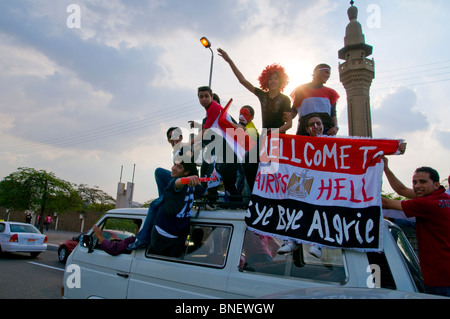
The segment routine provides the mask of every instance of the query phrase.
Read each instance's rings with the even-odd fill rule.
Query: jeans
[[[185,245],[186,237],[170,238],[164,236],[158,233],[157,229],[153,228],[151,235],[151,241],[149,249],[149,253],[173,257],[180,257],[185,249]]]
[[[156,219],[157,213],[161,205],[163,200],[163,196],[160,196],[160,197],[151,202],[148,211],[146,218],[142,227],[136,237],[139,244],[140,245],[145,245],[150,243],[151,233],[154,223]]]

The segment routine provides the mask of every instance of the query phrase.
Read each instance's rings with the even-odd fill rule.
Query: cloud
[[[441,146],[450,151],[450,131],[446,131],[434,130],[433,134],[439,142]]]
[[[250,104],[258,111],[259,101],[238,82],[229,67],[215,52],[219,46],[227,50],[247,79],[255,85],[262,68],[275,61],[286,67],[291,80],[286,95],[296,86],[310,81],[313,66],[324,61],[333,66],[338,64],[337,50],[341,49],[348,19],[346,13],[349,4],[335,0],[299,1],[247,0],[141,0],[30,0],[18,1],[0,1],[0,124],[0,157],[3,161],[0,174],[6,176],[19,165],[47,169],[68,180],[102,187],[114,195],[121,164],[129,168],[137,163],[136,192],[142,201],[152,198],[154,188],[153,171],[156,165],[170,168],[170,149],[163,135],[169,126],[187,127],[187,120],[202,120],[204,112],[196,97],[196,87],[208,83],[211,52],[200,45],[199,38],[206,35],[212,42],[214,53],[213,88],[225,103],[233,97],[232,115],[236,116],[241,105]],[[448,133],[444,124],[435,125],[446,113],[444,91],[439,82],[428,90],[400,88],[390,93],[372,94],[374,133],[381,137],[434,137],[436,147],[442,145],[445,153],[448,149]],[[417,17],[428,20],[408,9],[408,19],[400,19],[398,5],[382,0],[379,5],[382,10],[382,28],[370,29],[364,24],[366,7],[359,3],[360,17],[368,43],[374,46],[378,66],[395,63],[391,68],[397,67],[398,60],[394,53],[402,54],[407,36],[393,30],[417,29]],[[345,93],[339,80],[338,71],[334,69],[328,85],[343,93],[339,105],[339,123],[345,126]],[[69,29],[66,24],[69,14],[65,8],[74,3],[81,7],[81,29]],[[433,46],[418,46],[414,40],[406,43],[422,51],[409,50],[408,58],[428,56],[431,60],[434,56],[424,50]],[[431,12],[439,22],[434,24],[435,38],[442,38],[437,27],[449,22],[433,14],[446,11],[436,9]],[[256,111],[255,123],[260,128],[260,112]],[[446,52],[442,40],[435,51]],[[417,111],[426,107],[427,112],[434,112],[433,116]],[[406,1],[400,1],[403,9],[409,8]],[[383,52],[388,52],[389,56],[383,60]],[[392,51],[392,45],[400,47]]]
[[[426,114],[417,109],[417,97],[414,91],[406,87],[399,87],[394,91],[384,96],[378,106],[372,110],[372,122],[377,124],[373,127],[374,136],[383,137],[390,137],[395,138],[399,137],[403,134],[426,130],[429,128],[429,123]]]

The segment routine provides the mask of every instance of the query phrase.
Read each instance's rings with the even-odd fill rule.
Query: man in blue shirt
[[[197,170],[194,163],[191,165],[182,163],[178,164],[176,162],[172,168],[172,177],[181,177],[188,176],[188,184],[182,184],[182,178],[173,178],[164,192],[164,197],[163,202],[158,211],[155,222],[155,225],[152,230],[149,251],[151,253],[174,257],[179,257],[183,252],[186,239],[189,233],[191,212],[194,201],[194,197],[204,195],[207,191],[201,186],[196,172]]]
[[[197,168],[194,162],[187,163],[183,162],[175,161],[171,171],[171,180],[160,198],[151,203],[150,209],[143,227],[137,236],[137,240],[128,249],[142,248],[150,244],[150,253],[159,254],[174,257],[180,256],[184,248],[184,243],[189,232],[191,211],[195,197],[205,195],[207,191],[200,185]],[[186,185],[182,180],[186,179]]]

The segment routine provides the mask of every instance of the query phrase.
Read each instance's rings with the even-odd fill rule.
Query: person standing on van
[[[339,129],[338,127],[336,111],[336,106],[339,95],[336,91],[323,85],[329,80],[331,72],[331,67],[326,64],[319,64],[314,68],[312,81],[309,83],[301,85],[295,88],[290,97],[293,99],[293,106],[299,115],[298,126],[296,135],[310,135],[307,131],[307,115],[313,113],[318,113],[322,120],[324,127],[324,134],[329,135],[336,135]]]
[[[285,71],[284,67],[276,63],[267,66],[262,72],[258,79],[259,80],[260,88],[255,87],[252,83],[248,81],[237,67],[226,51],[220,48],[218,50],[219,54],[229,65],[235,76],[242,85],[259,99],[261,107],[262,127],[269,133],[276,129],[278,130],[278,133],[286,133],[292,126],[292,116],[291,101],[289,97],[281,93],[289,82],[289,78]],[[259,155],[259,151],[256,147],[253,152],[257,152],[255,157],[247,151],[243,167],[247,182],[251,190],[253,190],[254,182],[258,171]]]
[[[258,97],[261,104],[262,127],[266,129],[278,129],[280,133],[284,133],[292,127],[291,104],[289,97],[281,93],[289,82],[289,78],[284,69],[281,65],[275,63],[266,67],[259,77],[260,88],[256,87],[245,78],[224,49],[219,48],[218,50],[219,54],[229,65],[237,79],[245,88]]]

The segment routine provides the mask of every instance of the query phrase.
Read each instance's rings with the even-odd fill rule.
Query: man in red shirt
[[[386,165],[385,172],[390,184],[396,192],[403,185],[402,189],[399,193],[409,194],[412,199],[400,201],[382,198],[383,208],[400,210],[404,212],[407,217],[416,217],[416,232],[418,243],[418,249],[420,264],[425,286],[425,292],[439,295],[450,296],[450,195],[445,193],[445,188],[440,185],[438,172],[430,167],[420,167],[414,172],[412,180],[413,185],[413,189],[407,189],[393,174]]]
[[[203,147],[202,139],[207,141],[211,140],[213,142],[210,145],[211,149],[203,155],[203,160],[205,163],[205,159],[212,161],[211,154],[216,157],[214,164],[218,174],[221,176],[225,190],[231,196],[230,200],[240,201],[239,195],[236,187],[237,171],[239,163],[233,150],[231,149],[223,138],[210,129],[213,125],[224,108],[214,101],[212,91],[210,87],[204,86],[198,88],[198,99],[200,103],[206,111],[206,119],[202,127],[202,132],[189,142],[194,145],[194,149]],[[214,197],[217,196],[214,189],[210,189],[210,197],[215,201]],[[232,119],[227,113],[227,119],[232,121]],[[230,157],[232,157],[233,161],[229,161]]]

